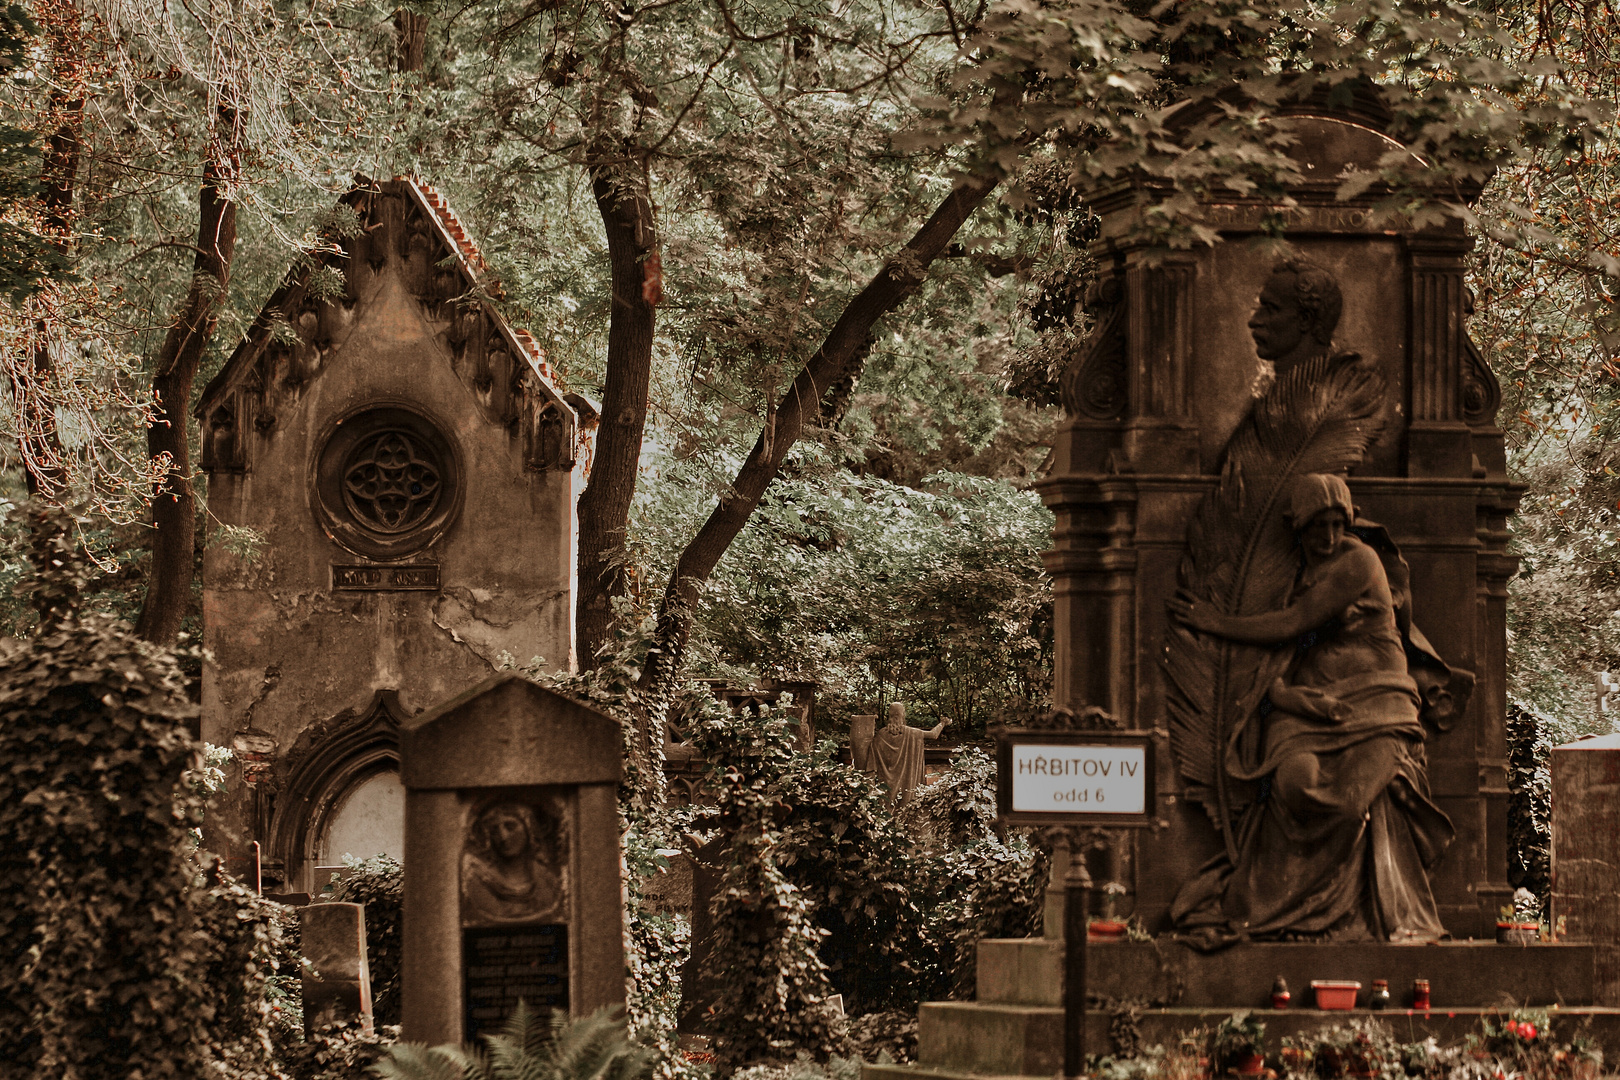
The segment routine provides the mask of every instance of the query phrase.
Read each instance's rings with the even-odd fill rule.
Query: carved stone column
[[[1124,449],[1135,473],[1168,474],[1198,471],[1196,424],[1192,422],[1189,404],[1189,372],[1193,350],[1193,288],[1197,267],[1191,256],[1165,257],[1152,264],[1143,262],[1138,252],[1125,271],[1126,334],[1125,348],[1129,385],[1127,408],[1129,419]]]
[[[1441,238],[1415,237],[1408,239],[1411,317],[1409,337],[1411,382],[1409,388],[1411,422],[1408,434],[1408,476],[1473,476],[1473,438],[1462,416],[1465,337],[1463,322],[1467,305],[1463,259],[1472,246],[1472,240],[1454,235]]]
[[[1131,725],[1135,711],[1135,574],[1137,557],[1134,545],[1136,497],[1128,477],[1059,475],[1041,485],[1042,496],[1056,516],[1053,548],[1044,554],[1045,565],[1054,582],[1054,704],[1070,706],[1097,705]]]
[[[1478,761],[1479,791],[1485,815],[1486,855],[1482,878],[1473,884],[1480,911],[1476,936],[1486,937],[1499,907],[1511,899],[1512,889],[1507,880],[1507,804],[1509,793],[1505,724],[1507,703],[1504,679],[1481,679],[1472,704],[1477,723],[1475,747]],[[1477,504],[1480,552],[1477,558],[1477,661],[1482,672],[1505,672],[1507,656],[1506,623],[1508,583],[1518,570],[1519,558],[1506,552],[1510,537],[1506,519],[1515,510],[1524,487],[1502,485],[1491,488]],[[1469,933],[1459,926],[1453,933]]]

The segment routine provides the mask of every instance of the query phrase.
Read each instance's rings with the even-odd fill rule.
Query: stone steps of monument
[[[1014,1077],[1041,1077],[1048,1080],[1062,1068],[1062,1009],[1054,1007],[968,1002],[934,1002],[923,1005],[919,1019],[919,1061],[911,1065],[866,1065],[862,1080],[997,1080]],[[1404,1009],[1377,1012],[1303,1009],[1267,1010],[1263,1016],[1268,1044],[1276,1049],[1283,1037],[1297,1037],[1357,1018],[1374,1018],[1386,1023],[1400,1042],[1417,1042],[1433,1036],[1443,1044],[1457,1044],[1479,1029],[1480,1020],[1501,1016],[1501,1008],[1455,1007],[1418,1012]],[[1215,1026],[1235,1010],[1229,1007],[1182,1007],[1141,1010],[1135,1022],[1143,1045],[1175,1045],[1183,1034]],[[1609,1062],[1620,1060],[1620,1009],[1591,1006],[1552,1008],[1555,1036],[1563,1041],[1583,1031],[1602,1047]],[[1093,1011],[1087,1015],[1087,1044],[1093,1054],[1110,1052],[1109,1013]]]
[[[1088,948],[1088,990],[1093,997],[1180,1006],[1234,1009],[1269,1007],[1271,986],[1279,975],[1285,978],[1296,1007],[1312,1006],[1311,980],[1352,980],[1362,982],[1364,996],[1375,979],[1386,979],[1397,1006],[1409,1004],[1414,979],[1428,979],[1434,1006],[1496,1007],[1508,1001],[1520,1005],[1588,1005],[1605,999],[1600,991],[1599,946],[1577,944],[1514,946],[1482,942],[1446,942],[1428,945],[1247,943],[1206,955],[1166,938],[1150,942],[1095,943]],[[978,1002],[1046,1006],[1061,1004],[1062,940],[1038,939],[987,939],[979,945],[976,995]]]

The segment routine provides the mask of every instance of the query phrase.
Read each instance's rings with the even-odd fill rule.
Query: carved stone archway
[[[278,766],[279,789],[270,830],[272,856],[284,865],[287,889],[311,889],[310,876],[323,834],[348,795],[375,775],[399,770],[399,724],[408,716],[399,703],[397,690],[378,690],[364,711],[346,710],[325,723],[309,727]]]

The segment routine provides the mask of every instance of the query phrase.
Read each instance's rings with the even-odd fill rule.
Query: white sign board
[[[1140,745],[1048,745],[1021,743],[1011,747],[1012,811],[1016,813],[1141,814],[1147,810],[1146,748]]]

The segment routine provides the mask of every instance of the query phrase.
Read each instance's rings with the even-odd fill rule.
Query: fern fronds
[[[652,1075],[654,1052],[629,1038],[620,1010],[605,1008],[571,1022],[563,1013],[533,1010],[522,1000],[499,1034],[484,1036],[488,1054],[449,1045],[429,1048],[419,1044],[399,1044],[371,1070],[387,1080],[646,1080]]]

